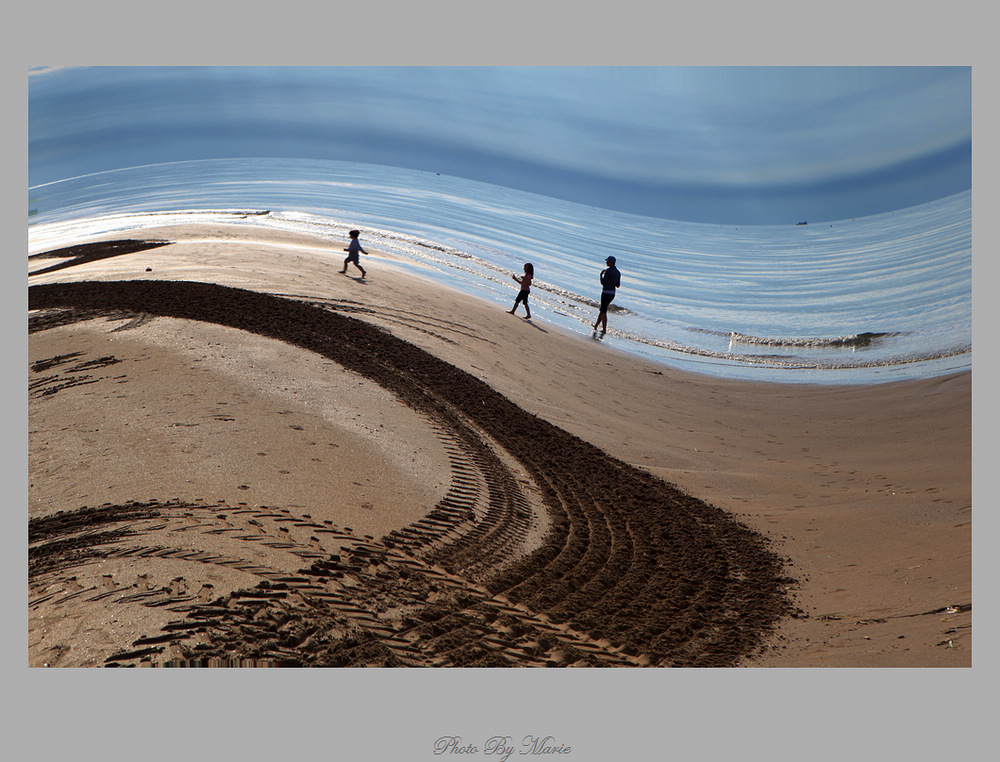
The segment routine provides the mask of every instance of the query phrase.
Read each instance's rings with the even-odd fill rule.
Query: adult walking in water
[[[601,325],[601,335],[605,335],[607,328],[607,310],[614,298],[617,288],[620,287],[621,277],[620,273],[616,266],[616,257],[608,256],[606,260],[607,268],[601,271],[600,280],[603,288],[601,298],[599,316],[593,327],[595,332]]]
[[[340,273],[345,274],[349,263],[353,263],[361,272],[362,278],[366,276],[366,272],[359,262],[359,252],[368,254],[361,246],[358,238],[361,233],[357,230],[350,230],[349,235],[351,240],[348,248],[343,249],[349,253],[344,262],[344,266]]]

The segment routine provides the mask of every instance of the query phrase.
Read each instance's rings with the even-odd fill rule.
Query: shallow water
[[[971,191],[896,212],[862,218],[780,226],[724,226],[631,215],[434,173],[341,162],[294,160],[208,160],[144,166],[83,176],[29,188],[29,235],[32,248],[55,248],[82,236],[178,222],[215,220],[325,234],[346,246],[346,229],[361,228],[363,246],[402,256],[402,268],[510,308],[518,289],[510,277],[528,260],[536,266],[531,296],[533,318],[590,338],[600,291],[598,276],[608,253],[616,255],[623,279],[603,342],[671,366],[722,377],[762,381],[826,383],[872,383],[933,376],[971,368]]]

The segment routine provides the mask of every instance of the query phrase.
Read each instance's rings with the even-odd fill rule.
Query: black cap
[[[616,258],[613,256],[608,256],[606,260],[606,263],[613,264],[616,262]]]

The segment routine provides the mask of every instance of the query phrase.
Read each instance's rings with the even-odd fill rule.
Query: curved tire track
[[[765,634],[790,610],[781,560],[767,548],[765,540],[724,513],[523,410],[474,377],[368,323],[318,307],[265,294],[202,283],[145,281],[50,284],[29,287],[29,309],[75,309],[82,315],[123,310],[219,323],[307,348],[381,384],[431,420],[454,445],[452,490],[423,520],[383,538],[344,542],[352,567],[349,584],[314,586],[315,573],[341,553],[321,545],[305,551],[320,554],[298,575],[309,583],[290,587],[304,604],[265,596],[259,606],[285,612],[274,620],[297,621],[321,647],[275,646],[245,658],[304,664],[593,665],[730,666],[759,646]],[[201,627],[202,656],[220,659],[247,652],[248,635],[240,640],[241,617],[268,619],[234,591],[212,616],[199,618],[197,604],[186,616]],[[532,512],[502,454],[515,458],[539,486],[551,523],[542,547],[510,562],[526,535]],[[159,647],[142,641],[135,651]],[[424,600],[413,592],[429,590],[436,587]],[[129,658],[154,658],[148,651]],[[362,570],[359,559],[372,561]]]

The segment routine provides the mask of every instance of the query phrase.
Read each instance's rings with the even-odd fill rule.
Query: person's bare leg
[[[607,327],[607,315],[606,311],[601,311],[597,321],[592,328],[596,331],[600,325],[602,334],[606,333]]]

